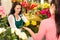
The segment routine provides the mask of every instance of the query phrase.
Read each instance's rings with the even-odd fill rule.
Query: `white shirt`
[[[16,28],[14,16],[13,15],[9,15],[8,18],[9,23],[11,28]],[[26,17],[22,14],[22,20],[26,23],[28,21]],[[16,18],[16,21],[19,21],[21,19],[20,16],[18,20]]]

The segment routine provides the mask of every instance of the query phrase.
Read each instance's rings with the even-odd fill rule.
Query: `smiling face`
[[[15,13],[19,14],[19,13],[21,10],[21,5],[16,5],[15,9],[14,7]]]

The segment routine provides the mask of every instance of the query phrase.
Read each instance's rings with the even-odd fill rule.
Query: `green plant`
[[[3,27],[5,28],[9,26],[7,17],[2,18],[0,14],[0,28]]]
[[[15,33],[11,33],[11,28],[10,27],[6,29],[6,31],[1,33],[0,36],[0,40],[22,40],[22,39],[18,37]]]

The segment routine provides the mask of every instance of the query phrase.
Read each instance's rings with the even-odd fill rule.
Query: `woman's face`
[[[55,5],[53,3],[50,7],[50,11],[51,15],[55,14]]]
[[[16,12],[18,15],[21,10],[21,6],[20,5],[16,5],[15,10],[15,14]]]

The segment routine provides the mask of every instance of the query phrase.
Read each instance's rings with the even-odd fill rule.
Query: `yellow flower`
[[[31,23],[33,25],[37,25],[36,21],[32,20]]]
[[[50,6],[50,4],[45,2],[46,3],[42,4],[42,7],[45,8],[49,8]]]
[[[35,7],[32,9],[37,9],[39,7]]]
[[[30,24],[30,22],[28,20],[25,24],[25,26],[29,26]]]

